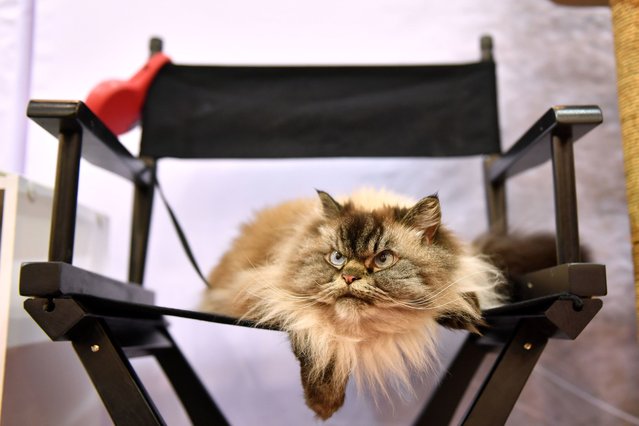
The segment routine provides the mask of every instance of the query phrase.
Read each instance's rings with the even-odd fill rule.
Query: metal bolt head
[[[99,351],[100,350],[100,346],[96,344],[93,345],[92,344],[90,348],[93,353],[94,351],[94,353]]]
[[[528,351],[529,350],[531,350],[533,346],[532,343],[528,342],[526,342],[523,346],[524,349]]]
[[[531,289],[533,288],[533,284],[530,282],[527,283],[527,288]]]

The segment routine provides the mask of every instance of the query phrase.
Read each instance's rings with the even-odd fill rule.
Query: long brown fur
[[[395,385],[408,387],[411,371],[428,371],[435,361],[437,323],[475,332],[482,323],[481,309],[500,304],[501,298],[496,288],[505,281],[495,267],[460,241],[441,224],[441,211],[437,196],[426,197],[416,203],[389,192],[363,190],[339,202],[320,190],[319,198],[293,201],[259,212],[253,221],[243,226],[241,233],[210,275],[211,290],[207,292],[203,305],[206,310],[277,326],[288,332],[294,353],[300,361],[302,380],[307,405],[322,419],[327,419],[343,404],[346,384],[351,374],[361,387],[368,386],[386,393]]]

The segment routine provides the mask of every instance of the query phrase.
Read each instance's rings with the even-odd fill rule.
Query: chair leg
[[[186,410],[191,420],[194,425],[228,425],[227,421],[192,368],[189,363],[167,331],[163,333],[172,342],[171,346],[154,352],[155,356],[168,378]]]
[[[114,340],[108,329],[99,319],[88,317],[74,328],[71,339],[74,348],[85,368],[108,411],[115,425],[164,425],[165,423],[159,413],[124,353]]]
[[[544,323],[538,320],[522,320],[515,330],[512,337],[504,347],[483,384],[469,410],[462,424],[466,426],[489,425],[497,425],[505,423],[527,380],[547,343],[549,334]]]
[[[482,362],[487,352],[485,348],[476,344],[477,337],[473,335],[468,335],[449,367],[447,372],[442,378],[437,388],[433,393],[430,399],[422,412],[413,425],[419,426],[434,425],[444,425],[449,424],[468,386]]]

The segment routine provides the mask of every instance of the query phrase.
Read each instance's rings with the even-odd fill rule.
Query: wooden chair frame
[[[172,384],[193,424],[228,424],[225,418],[168,332],[165,315],[244,326],[255,325],[220,316],[153,305],[153,293],[141,287],[143,275],[151,213],[155,188],[155,160],[133,157],[92,111],[80,101],[31,101],[27,115],[57,138],[59,146],[50,242],[49,261],[25,264],[21,272],[21,294],[28,297],[25,308],[51,339],[71,341],[115,424],[138,425],[165,424],[161,416],[129,362],[130,357],[154,355]],[[488,326],[481,337],[469,335],[415,424],[449,424],[468,386],[487,353],[496,350],[499,354],[461,422],[466,425],[504,424],[549,338],[575,339],[603,305],[598,297],[607,294],[604,265],[579,263],[579,245],[573,152],[573,143],[602,121],[602,113],[597,106],[552,107],[504,154],[485,157],[484,165],[489,223],[494,232],[507,232],[505,186],[507,179],[551,159],[554,181],[558,266],[529,274],[513,284],[517,302],[484,312]],[[129,180],[135,185],[129,282],[120,282],[73,266],[73,247],[80,161],[81,157]]]

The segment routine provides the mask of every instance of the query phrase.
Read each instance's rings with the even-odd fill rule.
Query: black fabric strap
[[[211,286],[198,265],[186,236],[182,228],[161,187],[156,177],[155,176],[154,183],[166,208],[184,250],[192,266],[205,285],[210,288]]]

